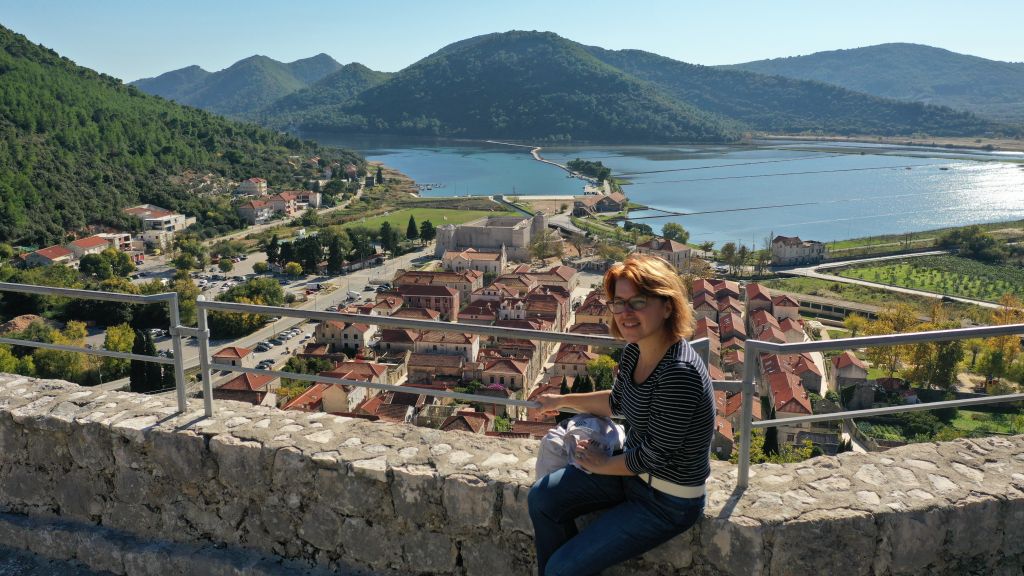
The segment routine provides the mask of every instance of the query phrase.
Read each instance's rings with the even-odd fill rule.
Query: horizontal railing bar
[[[56,287],[0,282],[0,292],[6,291],[45,295],[59,296],[131,303],[151,303],[169,301],[176,296],[176,292],[170,292],[147,295],[124,294],[120,293]]]
[[[343,321],[376,325],[383,327],[400,328],[429,331],[439,331],[477,334],[496,337],[546,341],[617,348],[625,346],[625,342],[609,337],[491,326],[483,326],[474,324],[412,319],[350,313],[313,311],[281,307],[213,301],[199,301],[197,306],[211,310],[251,313],[282,317],[287,316],[310,319]]]
[[[818,341],[812,342],[777,343],[755,340],[747,340],[748,349],[752,348],[759,352],[792,353],[810,352],[878,346],[912,344],[930,342],[948,341],[961,339],[980,338],[1024,334],[1024,323],[998,326],[987,326],[871,336]]]
[[[77,352],[95,355],[163,364],[174,364],[174,359],[157,356],[152,356],[112,351],[99,348],[88,348],[77,346],[64,345],[17,339],[4,338],[0,338],[0,344],[8,344],[28,347],[49,349],[62,351]]]
[[[752,423],[752,428],[766,428],[787,425],[836,420],[851,418],[861,418],[905,412],[934,410],[953,407],[1002,403],[1020,401],[1024,401],[1024,393],[1011,394],[985,397],[914,404],[876,408],[788,418],[777,418],[773,420],[756,421]]]

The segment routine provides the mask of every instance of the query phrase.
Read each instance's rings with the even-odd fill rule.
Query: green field
[[[965,431],[972,432],[976,431],[1015,434],[1024,432],[1024,418],[1019,415],[978,412],[960,409],[952,423],[953,427]]]
[[[1024,269],[1014,265],[992,265],[951,255],[939,255],[904,259],[850,267],[837,270],[836,275],[953,296],[997,302],[1004,293],[1011,293],[1024,298]]]
[[[487,216],[515,216],[512,212],[474,210],[437,209],[433,208],[406,208],[394,211],[387,214],[349,222],[342,225],[343,228],[364,227],[377,230],[385,220],[390,223],[393,228],[403,235],[407,227],[409,216],[413,216],[418,226],[428,220],[436,227],[446,224],[461,224]]]

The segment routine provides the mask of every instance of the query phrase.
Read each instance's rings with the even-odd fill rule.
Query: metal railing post
[[[741,428],[738,462],[737,488],[743,489],[748,487],[751,449],[754,391],[754,380],[755,366],[757,362],[757,349],[756,342],[748,340],[744,346],[744,371],[740,422]]]
[[[210,367],[209,340],[210,333],[208,327],[208,317],[206,308],[200,304],[197,306],[198,332],[198,339],[201,382],[204,406],[204,414],[208,417],[213,417],[212,386],[212,375]],[[201,294],[198,298],[200,303],[206,300]]]
[[[181,340],[181,334],[178,332],[181,327],[178,295],[175,293],[173,298],[169,299],[170,317],[170,332],[172,336],[172,348],[174,355],[174,367],[178,409],[182,413],[186,412],[187,408],[184,369],[184,361]]]

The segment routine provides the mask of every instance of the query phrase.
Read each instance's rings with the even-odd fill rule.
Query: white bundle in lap
[[[579,414],[554,427],[542,438],[535,469],[536,479],[569,465],[575,465],[575,449],[578,442],[585,439],[602,447],[608,455],[623,448],[625,437],[624,429],[609,418],[596,416],[591,414]]]

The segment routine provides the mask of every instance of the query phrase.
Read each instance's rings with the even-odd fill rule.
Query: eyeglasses
[[[627,307],[634,311],[642,311],[648,304],[648,297],[642,295],[627,299],[615,298],[608,302],[608,307],[613,314],[620,314],[626,311]]]

